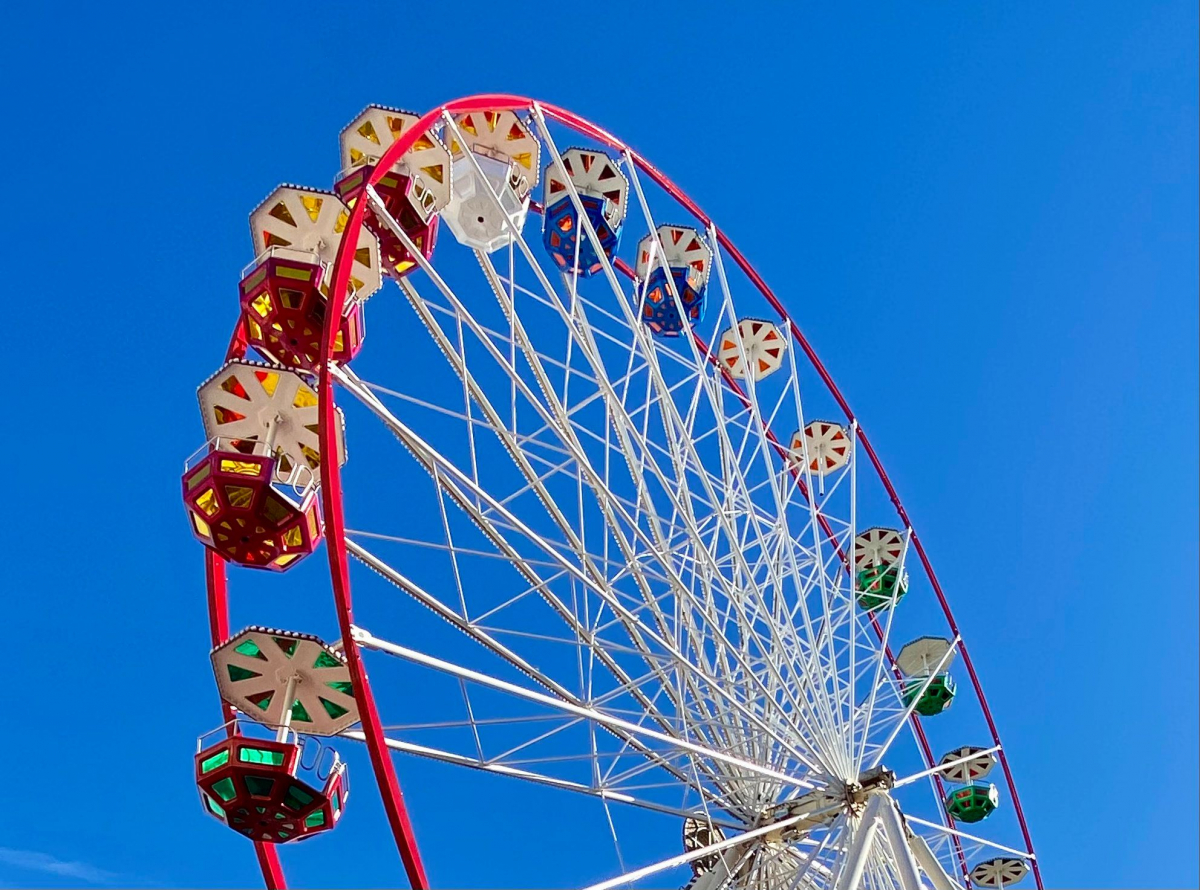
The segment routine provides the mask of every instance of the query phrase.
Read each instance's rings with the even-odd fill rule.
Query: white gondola
[[[530,194],[538,179],[540,146],[525,123],[510,111],[462,113],[446,126],[443,138],[449,146],[452,159],[452,196],[442,216],[459,243],[489,254],[508,244],[522,231],[527,213]]]

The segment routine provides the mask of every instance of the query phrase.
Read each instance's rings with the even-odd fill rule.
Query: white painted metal
[[[851,842],[841,863],[835,890],[857,890],[862,882],[863,874],[871,858],[875,838],[880,826],[880,815],[882,807],[886,805],[884,796],[872,794],[853,832]]]
[[[755,381],[759,381],[780,369],[783,365],[788,345],[788,340],[778,326],[769,321],[746,317],[722,333],[718,350],[718,358],[722,365],[733,378],[741,380],[748,376]]]
[[[895,873],[899,880],[901,890],[923,890],[916,863],[910,849],[905,829],[895,805],[889,798],[879,809],[879,821],[891,849],[891,859],[895,866]]]
[[[750,374],[736,395],[692,336],[657,341],[637,317],[647,270],[667,257],[674,241],[653,216],[651,197],[626,157],[632,212],[624,224],[645,234],[636,282],[607,259],[588,282],[559,273],[511,220],[510,181],[487,182],[484,160],[499,158],[467,152],[459,124],[447,120],[443,136],[481,183],[478,207],[503,223],[500,240],[477,239],[475,256],[446,241],[399,286],[406,312],[403,371],[383,380],[334,367],[334,376],[404,447],[379,480],[403,479],[403,506],[392,514],[364,513],[346,543],[352,554],[483,651],[465,668],[439,655],[435,636],[404,637],[405,669],[445,687],[437,700],[456,713],[387,728],[392,749],[684,820],[701,812],[739,843],[727,847],[732,880],[708,878],[737,890],[760,886],[828,889],[849,856],[848,815],[817,820],[797,814],[795,841],[782,841],[763,815],[818,789],[833,797],[901,742],[909,713],[885,651],[896,609],[881,619],[882,642],[861,608],[844,561],[857,539],[859,486],[851,460],[822,472],[788,459],[790,442],[775,440],[768,430],[808,430],[795,354],[785,348],[769,386]],[[731,331],[738,351],[745,348],[735,299],[712,228],[705,234],[704,276],[716,267],[706,318],[692,330],[703,345]],[[866,845],[857,882],[874,890],[904,887],[903,865],[886,835]],[[547,154],[547,181],[558,175],[578,213],[582,195],[536,106],[532,123]],[[945,858],[954,838],[909,819]],[[770,827],[776,840],[745,844],[746,831]],[[405,237],[368,192],[379,219],[404,243]],[[674,857],[656,864],[649,877],[686,863]],[[881,564],[903,564],[906,536],[896,532],[901,550]],[[582,218],[582,233],[599,253],[594,227]]]
[[[367,403],[391,428],[422,461],[435,460],[438,456],[375,400],[366,399]],[[443,484],[459,506],[469,509],[468,500],[471,495],[478,499],[487,499],[486,493],[473,487],[464,492],[447,478]],[[769,727],[764,726],[734,698],[722,693],[721,703],[747,718],[773,738],[778,735]],[[546,583],[533,572],[528,560],[518,560],[514,551],[509,551],[509,556],[531,582],[530,591],[543,589]],[[597,653],[598,660],[613,672],[615,677],[625,683],[631,683],[632,679],[601,649]],[[362,396],[362,392],[352,374],[342,369],[335,369],[335,373],[351,393]],[[489,536],[497,545],[501,545],[502,537],[498,530],[491,530],[491,524],[484,513],[474,512],[473,519],[482,526],[489,528]],[[663,716],[655,712],[649,700],[642,696],[636,686],[627,689],[643,707],[649,708],[657,721],[666,725]],[[632,628],[633,638],[643,643],[656,634],[652,628],[638,624],[636,629]],[[621,614],[623,623],[636,623],[633,613],[625,611],[615,600],[606,600],[606,605]],[[436,476],[440,470],[454,475],[455,469],[448,465],[429,462],[428,467]],[[557,553],[539,538],[535,538],[549,556],[558,557]],[[587,638],[583,627],[573,622],[572,627],[581,640]],[[678,655],[668,647],[678,667],[690,670],[691,666],[685,662],[678,661]],[[788,750],[808,766],[802,754],[798,754],[792,746],[787,746]],[[561,615],[570,622],[571,618],[559,602],[557,607]],[[508,513],[505,518],[510,522],[517,522],[516,517]],[[502,510],[501,505],[493,503],[491,509]],[[558,566],[570,570],[567,563],[561,562]],[[455,482],[466,483],[460,475]],[[582,575],[576,575],[580,581],[588,580]]]
[[[713,864],[700,870],[696,868],[697,863],[695,859],[691,864],[693,868],[693,878],[684,886],[683,890],[722,890],[729,887],[731,882],[735,876],[736,870],[747,854],[733,848],[720,853],[712,854]]]
[[[872,567],[893,565],[899,561],[904,548],[904,536],[899,530],[877,527],[868,529],[855,538],[854,556],[856,569],[861,570]]]
[[[462,618],[440,600],[422,589],[396,570],[380,560],[354,541],[348,540],[346,545],[352,554],[460,630],[565,701],[581,706],[585,703],[578,697],[530,664],[485,631]],[[663,806],[638,800],[632,796],[611,790],[604,782],[596,782],[586,786],[533,774],[520,769],[521,777],[580,790],[589,788],[603,797],[662,810]],[[663,761],[634,735],[610,726],[609,728],[633,750],[641,753],[666,771],[683,778],[671,764]],[[478,764],[481,768],[515,775],[511,768],[492,759],[485,762],[481,753]],[[461,758],[454,761],[462,765],[475,764],[474,758]],[[389,740],[389,744],[402,750],[403,742]],[[422,746],[420,752],[434,757],[429,748]],[[670,812],[680,812],[674,808],[665,808]],[[455,758],[450,754],[443,754],[447,758]]]
[[[302,734],[326,736],[339,734],[358,721],[358,709],[354,698],[340,689],[351,680],[343,657],[315,636],[289,631],[253,626],[242,631],[211,652],[211,660],[220,695],[227,703],[255,721],[283,730],[291,729]],[[292,704],[298,701],[310,719],[293,719]],[[322,703],[322,699],[342,713],[335,717]],[[257,653],[238,652],[251,643]],[[332,661],[337,665],[321,666],[317,660]],[[260,703],[268,696],[270,701],[263,707]]]
[[[529,203],[518,198],[512,185],[512,165],[507,162],[471,154],[458,160],[454,168],[453,196],[444,214],[445,221],[456,238],[463,245],[488,253],[509,245],[514,232],[523,228]],[[489,192],[497,193],[501,208],[494,208]]]
[[[970,872],[972,882],[980,887],[995,888],[1011,887],[1025,877],[1029,870],[1025,861],[1019,858],[1005,857],[997,857],[977,864]]]
[[[251,213],[250,222],[254,253],[258,255],[272,246],[283,246],[310,253],[320,262],[326,265],[324,284],[328,286],[349,210],[333,192],[290,185],[280,185]],[[364,227],[360,232],[351,272],[351,285],[358,299],[367,299],[382,285],[379,246],[376,237]]]
[[[630,884],[655,874],[725,850],[747,844],[754,840],[786,827],[799,818],[794,819],[753,829],[733,837],[717,841],[705,847],[701,847],[610,879],[589,886],[586,890],[609,890]]]
[[[726,835],[719,825],[712,824],[706,816],[687,816],[683,824],[683,846],[686,853],[699,849],[717,841],[724,840]],[[711,856],[693,860],[690,864],[694,875],[699,875],[715,869],[720,862],[720,857],[715,854]]]
[[[626,731],[653,741],[680,748],[745,769],[752,773],[775,779],[790,787],[809,788],[810,783],[765,767],[759,766],[715,750],[709,750],[681,739],[673,738],[596,709],[574,705],[557,699],[424,654],[416,650],[380,639],[361,628],[356,627],[351,630],[357,645],[384,652],[448,673],[467,681],[495,689],[516,697],[593,721],[603,726]]]
[[[638,244],[635,271],[638,280],[644,283],[655,269],[664,265],[669,269],[687,267],[687,284],[696,291],[705,287],[711,273],[713,254],[712,249],[696,229],[688,226],[670,225],[660,225],[652,228],[652,232],[641,239]],[[681,312],[681,318],[686,318],[686,314]]]
[[[386,746],[393,750],[449,764],[516,779],[560,790],[583,794],[606,802],[611,801],[685,819],[690,817],[689,811],[661,804],[595,785],[571,782],[531,770],[418,744],[391,737],[385,737]],[[344,730],[339,736],[361,742],[366,739],[362,730]],[[741,823],[732,820],[728,817],[722,817],[713,823],[733,828],[741,827]]]
[[[949,875],[932,850],[925,838],[909,829],[907,833],[909,846],[917,863],[928,879],[934,890],[963,890],[962,886]]]
[[[427,220],[447,206],[451,196],[451,159],[449,151],[432,130],[418,138],[415,144],[402,157],[393,168],[413,181],[412,204],[423,220]],[[386,106],[369,105],[341,132],[340,141],[343,177],[356,167],[375,164],[396,139],[419,120],[419,115]]]
[[[794,433],[790,445],[791,456],[800,466],[807,466],[809,472],[824,476],[837,472],[846,466],[850,458],[852,445],[849,433],[845,426],[831,421],[816,420]]]
[[[508,145],[506,133],[529,132],[510,112],[503,120],[481,114],[460,116],[458,122],[445,114],[446,134],[454,161],[452,172],[452,197],[442,216],[459,243],[487,254],[509,245],[522,232],[529,204],[529,192],[536,177],[537,151],[528,147],[532,137],[518,136]],[[525,166],[533,152],[533,181]]]
[[[261,442],[261,453],[282,456],[275,473],[278,481],[304,484],[318,473],[321,459],[319,438],[317,433],[318,415],[315,381],[311,376],[260,363],[237,360],[229,362],[198,388],[198,398],[207,437]],[[344,420],[341,410],[337,408],[339,421],[336,431],[339,463],[345,463]]]
[[[1027,853],[982,837],[954,828],[917,817],[909,813],[904,817],[911,827],[916,826],[925,831],[927,837],[955,837],[980,847],[991,849],[1019,857],[1030,858]]]
[[[862,747],[858,763],[862,764],[867,756],[866,743],[870,735],[870,728],[876,712],[875,705],[882,679],[886,676],[884,669],[885,656],[888,649],[896,610],[888,607],[881,640],[881,646],[872,659],[873,667],[873,677],[868,698],[868,706],[866,710],[862,735]],[[904,567],[911,536],[906,530],[896,569],[898,576],[904,578]],[[877,763],[883,755],[881,750],[872,762]],[[906,709],[905,720],[911,711]],[[895,732],[888,739],[894,738]]]
[[[570,198],[566,182],[568,178],[579,195],[603,199],[604,203],[603,217],[609,226],[615,228],[620,225],[626,215],[629,184],[616,162],[605,153],[593,149],[571,148],[562,153],[562,168],[554,161],[546,167],[544,181],[543,206],[547,208],[565,198]]]
[[[294,715],[293,706],[296,700],[296,693],[300,678],[298,674],[294,672],[288,676],[282,695],[280,703],[281,717],[279,726],[276,736],[276,742],[285,742],[289,734],[292,721]]]
[[[971,746],[963,746],[947,753],[940,759],[937,772],[948,780],[957,783],[971,783],[988,775],[999,761],[993,749]]]
[[[897,780],[896,787],[900,787],[906,784],[910,784],[919,779],[933,776],[935,773],[939,773],[942,767],[936,764],[918,772]],[[980,753],[989,755],[997,753],[1001,750],[1001,746],[997,745],[987,749],[983,749]]]
[[[464,307],[459,306],[457,310],[455,310],[461,312],[463,308]],[[558,521],[559,521],[561,525],[562,521],[562,518],[560,517]],[[427,270],[429,269],[425,270],[428,271],[432,273],[432,270]],[[435,278],[436,280],[436,276],[434,272]],[[586,221],[585,219],[585,223],[586,225]],[[448,294],[447,294],[448,296],[450,295]]]
[[[917,675],[924,678],[918,688],[912,691],[910,696],[906,691],[905,695],[908,699],[908,704],[905,710],[902,721],[895,723],[891,732],[887,739],[879,748],[871,767],[877,766],[881,758],[891,746],[902,729],[909,721],[925,693],[951,660],[958,641],[957,636],[954,643],[943,652],[938,662],[931,666],[926,662],[922,662],[924,673]],[[933,773],[937,767],[930,767],[929,769],[903,780],[906,783]]]
[[[926,676],[932,673],[947,670],[954,660],[954,642],[945,638],[928,636],[918,638],[904,645],[897,654],[896,665],[906,676],[913,677]]]

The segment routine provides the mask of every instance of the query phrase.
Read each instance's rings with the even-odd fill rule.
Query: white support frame
[[[715,225],[705,227],[715,268],[708,281],[709,316],[693,330],[672,276],[666,282],[685,329],[673,342],[654,337],[637,316],[645,281],[628,283],[602,249],[540,106],[532,105],[531,123],[573,204],[581,231],[602,261],[594,282],[545,270],[523,232],[510,231],[509,248],[475,256],[483,281],[470,295],[440,267],[426,259],[368,188],[373,215],[408,247],[420,270],[398,284],[413,319],[446,361],[454,397],[426,395],[419,386],[365,380],[344,366],[332,365],[334,380],[383,424],[433,484],[426,508],[439,530],[425,539],[372,526],[348,533],[344,544],[356,559],[496,658],[497,672],[516,670],[542,692],[355,629],[353,642],[452,679],[464,718],[387,729],[392,750],[593,797],[602,803],[616,842],[610,801],[682,818],[699,815],[736,833],[707,853],[745,845],[726,883],[738,889],[766,876],[800,887],[920,890],[919,868],[939,890],[957,890],[927,843],[908,838],[909,828],[987,845],[982,839],[909,817],[907,827],[887,794],[872,793],[861,818],[841,815],[822,837],[802,837],[789,849],[795,861],[752,843],[782,829],[759,821],[770,807],[816,788],[838,788],[883,762],[909,723],[930,678],[906,706],[886,655],[898,609],[887,608],[879,638],[857,605],[852,546],[860,525],[855,425],[847,466],[815,481],[808,460],[793,468],[773,430],[805,429],[806,410],[795,349],[771,379],[745,378],[735,391],[709,360],[717,333],[731,327],[742,348],[735,297]],[[637,208],[625,224],[646,226],[655,252],[662,253],[650,197],[629,151],[621,158]],[[443,582],[420,581],[395,557],[414,548],[447,562]],[[474,599],[470,579],[484,559],[497,567],[503,594],[485,604]],[[615,887],[692,861],[691,853],[630,870],[592,890]],[[558,716],[489,712],[480,689]],[[588,747],[547,756],[544,742],[584,728]],[[463,750],[417,738],[453,727],[470,730]],[[525,626],[512,616],[531,601],[546,605],[547,626]],[[420,418],[432,415],[463,433],[450,444],[422,428]],[[489,737],[517,725],[524,733],[495,746]],[[897,572],[902,578],[912,531],[907,529]],[[897,781],[898,788],[934,774],[930,768]],[[451,115],[441,125],[464,142]],[[554,645],[570,658],[542,660]]]

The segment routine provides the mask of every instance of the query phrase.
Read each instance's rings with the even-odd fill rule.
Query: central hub
[[[877,766],[862,773],[856,781],[845,784],[847,807],[846,811],[853,815],[860,816],[870,794],[878,792],[889,792],[895,785],[895,773],[882,766]]]
[[[768,842],[792,843],[818,828],[831,824],[837,816],[843,813],[854,816],[861,815],[870,796],[876,793],[887,793],[895,784],[895,774],[887,768],[880,766],[863,772],[857,779],[849,782],[834,781],[829,785],[776,805],[764,811],[759,820],[760,826],[798,819],[767,835]]]

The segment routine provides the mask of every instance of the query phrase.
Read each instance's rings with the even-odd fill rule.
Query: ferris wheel
[[[206,442],[186,463],[181,488],[193,534],[205,545],[212,667],[223,710],[221,725],[199,739],[194,772],[204,811],[254,844],[266,885],[285,887],[278,848],[340,829],[354,832],[345,748],[363,745],[411,886],[430,886],[391,756],[413,757],[594,801],[616,857],[590,890],[676,884],[695,890],[1011,887],[1042,880],[1007,758],[974,668],[930,560],[859,421],[779,299],[720,228],[652,164],[609,133],[563,109],[516,96],[486,95],[450,102],[424,115],[370,105],[340,133],[341,169],[331,190],[283,184],[253,210],[234,333],[222,364],[198,389]],[[322,639],[309,627],[229,626],[229,599],[248,609],[262,572],[289,573],[325,545],[339,639]],[[652,815],[670,841],[651,860],[618,829],[623,808]],[[806,294],[795,280],[787,301],[802,310]]]

